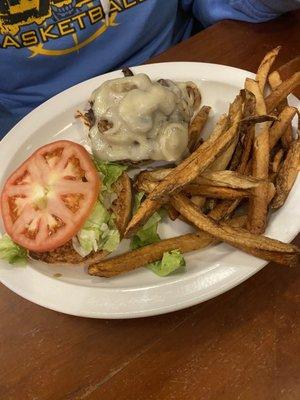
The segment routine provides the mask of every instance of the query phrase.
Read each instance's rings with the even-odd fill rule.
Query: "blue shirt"
[[[261,22],[275,17],[288,10],[299,7],[299,1],[295,0],[0,0],[0,139],[21,118],[38,105],[59,92],[77,83],[108,71],[126,65],[136,65],[142,63],[155,54],[163,51],[181,40],[190,36],[195,18],[205,27],[222,19],[236,19],[252,22]]]

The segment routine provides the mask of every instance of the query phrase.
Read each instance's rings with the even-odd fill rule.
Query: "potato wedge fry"
[[[185,253],[204,248],[210,245],[218,243],[218,241],[208,234],[203,232],[194,233],[183,235],[169,239],[165,239],[159,242],[125,253],[121,255],[104,261],[89,267],[88,271],[90,275],[94,275],[104,277],[111,277],[145,266],[146,264],[160,260],[165,252],[177,249],[184,253]],[[231,226],[238,227],[242,227],[246,221],[245,215],[240,217],[237,217],[228,222]]]
[[[276,58],[282,46],[278,46],[266,54],[261,63],[258,69],[256,77],[256,81],[258,81],[259,88],[262,94],[264,94],[265,86],[270,69]]]
[[[201,230],[208,233],[216,238],[253,255],[260,257],[268,261],[274,261],[286,265],[296,265],[300,250],[295,246],[291,244],[287,244],[267,237],[255,235],[250,233],[243,229],[231,227],[223,223],[218,223],[203,214],[182,194],[176,194],[171,200],[171,204],[179,211],[184,218],[190,221],[193,225],[198,227]]]
[[[270,127],[269,136],[269,142],[270,150],[272,150],[278,141],[284,134],[285,133],[289,126],[291,126],[291,122],[295,115],[297,111],[297,109],[293,107],[287,106],[286,105],[281,112],[278,117],[278,121],[274,122],[274,124]]]
[[[199,140],[200,136],[205,124],[207,121],[211,107],[207,106],[203,106],[195,116],[192,120],[189,125],[189,140],[188,147],[190,152],[194,151]]]
[[[268,113],[272,112],[280,103],[283,99],[287,97],[296,87],[300,85],[300,71],[294,74],[288,79],[284,81],[274,90],[267,96],[265,100],[266,108]]]
[[[275,183],[276,190],[276,194],[271,204],[271,208],[276,209],[280,208],[284,203],[287,198],[289,193],[293,186],[298,174],[298,168],[300,161],[300,138],[292,143],[283,164],[278,173]]]

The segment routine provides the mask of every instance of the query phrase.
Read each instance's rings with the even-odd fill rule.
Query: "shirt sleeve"
[[[225,19],[232,19],[255,23],[267,21],[277,17],[283,13],[292,10],[300,8],[300,0],[182,0],[183,8],[187,8],[192,9],[194,17],[200,21],[205,27]]]

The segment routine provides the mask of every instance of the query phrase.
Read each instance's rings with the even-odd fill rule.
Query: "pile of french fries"
[[[261,62],[255,80],[247,77],[244,88],[229,107],[228,114],[222,115],[208,138],[203,141],[201,134],[210,112],[210,107],[203,106],[190,123],[190,155],[177,166],[171,168],[142,171],[135,179],[136,190],[145,192],[147,196],[129,223],[125,231],[125,237],[131,237],[149,218],[153,213],[162,207],[166,208],[171,219],[180,218],[195,228],[195,233],[164,240],[101,262],[89,267],[89,274],[99,276],[110,277],[133,270],[144,265],[161,259],[165,252],[177,249],[184,253],[200,249],[222,241],[257,257],[285,265],[296,265],[300,249],[293,245],[285,243],[263,236],[271,213],[283,206],[296,179],[300,166],[300,139],[294,136],[291,123],[298,110],[288,105],[287,97],[300,83],[300,72],[296,73],[286,80],[282,82],[278,71],[270,72],[271,67],[280,49],[278,46],[268,53]],[[272,90],[267,94],[267,82]]]

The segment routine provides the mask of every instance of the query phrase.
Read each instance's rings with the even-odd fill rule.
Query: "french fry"
[[[222,223],[218,223],[203,214],[182,194],[177,194],[171,199],[171,203],[181,214],[185,219],[190,221],[195,226],[199,229],[213,236],[217,239],[225,242],[246,252],[269,261],[274,261],[284,265],[296,265],[300,250],[296,246],[265,237],[252,234],[241,228],[234,228]]]
[[[230,162],[232,158],[239,140],[239,131],[229,147],[224,150],[210,166],[209,169],[212,171],[220,171],[226,169]],[[220,120],[221,124],[224,123],[224,132],[230,126],[232,126],[235,120],[237,113],[240,113],[241,103],[242,96],[240,95],[235,98],[234,102],[230,104],[228,116],[224,121]],[[214,132],[211,137],[213,139]],[[240,125],[239,127],[238,129],[240,129]]]
[[[241,201],[241,199],[237,199],[235,200],[224,200],[218,203],[208,214],[209,217],[216,221],[226,220],[236,209],[239,205]]]
[[[104,262],[93,265],[88,268],[88,272],[90,275],[94,275],[102,277],[111,277],[136,269],[152,262],[160,260],[165,252],[175,250],[179,250],[183,253],[201,249],[217,242],[216,240],[208,234],[204,234],[201,232],[197,234],[189,234],[169,239],[166,239],[141,248],[136,250],[130,251],[121,255],[104,261]]]
[[[218,241],[208,234],[203,232],[198,232],[196,233],[183,235],[169,239],[165,239],[161,241],[123,254],[96,264],[89,267],[88,271],[90,275],[105,277],[112,277],[144,266],[147,264],[160,260],[165,252],[175,250],[179,250],[183,253],[185,253],[201,249],[214,244],[218,243]],[[245,216],[235,218],[228,223],[238,228],[245,224]]]
[[[166,197],[179,190],[183,186],[191,182],[215,160],[233,141],[238,131],[238,126],[241,116],[241,110],[242,104],[240,95],[240,108],[235,116],[234,122],[233,126],[219,136],[215,135],[213,139],[210,138],[205,142],[193,153],[186,159],[169,173],[164,180],[160,182],[141,205],[138,210],[129,223],[125,232],[125,237],[129,237],[166,201]]]
[[[222,114],[224,115],[221,115],[207,141],[211,142],[214,141],[222,135],[228,128],[228,117],[226,114]]]
[[[201,94],[197,85],[196,86],[193,82],[189,82],[187,86],[187,91],[189,95],[189,96],[193,98],[193,108],[196,113],[199,110],[201,102]]]
[[[204,185],[189,184],[184,188],[184,192],[189,194],[193,196],[197,195],[209,197],[219,199],[237,199],[247,197],[251,194],[249,190],[235,189],[223,187],[219,187]]]
[[[141,182],[145,180],[157,182],[163,180],[172,170],[172,168],[164,168],[166,169],[161,169],[149,170],[143,171],[138,174],[136,178],[135,185],[139,186]]]
[[[175,221],[179,216],[179,214],[177,210],[175,210],[173,206],[169,204],[165,204],[165,206],[164,206],[167,211],[169,218],[173,221]]]
[[[284,147],[288,148],[293,139],[293,131],[292,124],[290,123],[281,137],[281,141]],[[268,79],[272,90],[275,90],[282,82],[280,75],[279,75],[278,71],[274,71],[273,73],[269,75]],[[277,112],[281,113],[286,106],[288,106],[288,102],[286,98],[284,98],[277,107]],[[300,61],[300,56],[299,59]]]
[[[270,150],[272,150],[278,141],[285,133],[287,129],[291,126],[291,122],[295,115],[297,111],[297,109],[293,107],[287,106],[286,105],[281,112],[278,117],[278,121],[274,122],[274,123],[271,127],[269,133],[269,144]]]
[[[198,185],[191,184],[184,187],[184,193],[187,193],[193,196],[198,195],[206,196],[211,198],[220,199],[230,199],[232,200],[241,199],[245,197],[250,197],[252,194],[250,189],[234,189],[227,187],[214,186]],[[268,185],[268,203],[272,200],[275,194],[275,189],[274,184],[270,182],[266,185]],[[196,204],[193,201],[191,202]]]
[[[202,209],[205,203],[206,199],[206,198],[202,196],[197,196],[199,195],[195,196],[195,195],[191,197],[191,199],[192,203],[198,207],[200,209]]]
[[[193,181],[194,184],[216,186],[223,187],[227,187],[235,189],[250,189],[258,186],[258,184],[263,181],[260,179],[245,175],[240,174],[234,171],[227,170],[221,171],[215,171],[206,170],[198,177]],[[162,176],[166,177],[172,170],[165,170],[163,174],[159,169],[157,174],[156,171],[148,171],[139,175],[136,184],[138,190],[148,192],[146,193],[153,191],[156,186],[152,183],[157,183],[163,179]]]
[[[300,161],[300,140],[298,139],[292,143],[283,164],[278,173],[275,183],[276,190],[276,194],[271,204],[271,208],[276,209],[280,208],[284,203],[287,198],[289,193],[293,186],[298,174],[298,168]]]
[[[216,180],[212,179],[198,178],[195,182],[184,187],[184,191],[194,196],[203,196],[222,199],[233,199],[247,197],[251,194],[250,189],[258,186],[261,181],[250,177],[242,177],[241,175],[233,173],[233,178],[229,178],[226,182],[221,180],[222,176],[226,178],[227,172],[231,173],[233,171],[222,171],[219,173],[207,173],[208,176],[217,177]],[[148,180],[144,180],[139,184],[138,189],[148,194],[153,191],[158,183]],[[201,200],[201,205],[203,205]]]
[[[194,152],[196,145],[197,145],[202,131],[204,126],[207,121],[211,107],[205,106],[203,106],[195,116],[192,120],[189,125],[189,140],[188,147],[190,152]]]
[[[258,69],[256,77],[256,80],[258,83],[259,88],[262,94],[264,94],[265,86],[270,69],[276,58],[282,46],[278,46],[266,54],[261,63]]]
[[[241,128],[241,138],[243,147],[242,156],[241,154],[240,164],[236,167],[238,173],[244,174],[248,165],[255,133],[255,126],[251,124],[248,124],[244,122]],[[255,96],[249,91],[245,89],[245,101],[243,113],[243,118],[251,118],[255,113],[256,115],[255,109],[256,105]]]
[[[287,79],[285,78],[291,75],[291,71],[295,72],[300,71],[300,55],[297,56],[290,60],[286,63],[281,65],[277,70],[282,80]]]
[[[126,77],[134,76],[134,74],[130,68],[128,67],[124,67],[122,70],[122,72],[125,78]]]
[[[255,126],[255,135],[253,147],[252,174],[254,177],[266,180],[268,179],[269,165],[269,122],[264,122],[261,124]],[[250,199],[249,210],[248,228],[251,233],[260,234],[265,231],[267,221],[268,205],[268,201],[269,195],[268,190],[269,186],[268,183],[261,183],[258,187],[253,190],[253,195]],[[251,79],[247,78],[245,84],[245,89],[254,94],[256,102],[256,113],[259,115],[266,115],[266,106],[258,83]]]
[[[203,172],[199,177],[194,180],[194,183],[198,184],[215,186],[232,188],[235,189],[251,189],[257,187],[263,180],[249,176],[243,175],[233,171],[226,170],[224,171],[215,171],[217,172],[207,171]]]
[[[266,108],[268,113],[272,112],[280,103],[283,99],[287,97],[296,87],[300,85],[300,71],[295,73],[290,77],[290,78],[284,81],[274,90],[267,96],[265,100]]]
[[[276,153],[274,156],[273,160],[271,164],[271,168],[272,172],[277,173],[279,169],[282,159],[284,155],[284,149],[282,148],[280,148]]]
[[[201,172],[208,168],[219,155],[230,145],[237,135],[238,127],[238,122],[240,118],[240,113],[236,118],[235,123],[223,134],[216,140],[210,141],[209,139],[200,146],[198,150],[185,160],[177,167],[173,169],[171,173],[160,183],[150,196],[151,199],[158,199],[175,192],[183,186],[194,180]]]

